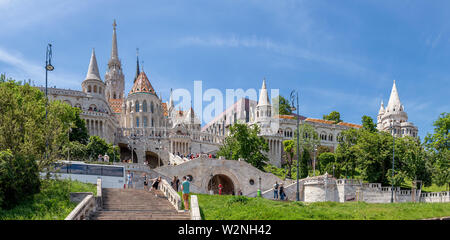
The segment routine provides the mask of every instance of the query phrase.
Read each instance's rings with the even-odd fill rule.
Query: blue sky
[[[135,71],[136,47],[140,48],[140,60],[144,61],[144,69],[156,91],[161,93],[164,100],[168,99],[170,88],[185,88],[193,91],[193,80],[203,80],[203,89],[216,88],[225,92],[225,88],[260,88],[262,80],[266,76],[268,88],[279,88],[281,95],[288,96],[293,88],[300,92],[300,114],[317,119],[334,110],[340,111],[343,121],[360,124],[362,115],[369,115],[375,120],[382,99],[386,105],[395,78],[400,97],[411,122],[418,126],[421,138],[433,130],[432,122],[443,112],[450,112],[450,25],[450,1],[370,1],[320,1],[286,1],[238,0],[218,1],[128,1],[106,0],[74,1],[40,0],[0,0],[0,72],[17,79],[32,79],[37,86],[45,84],[44,68],[46,43],[53,43],[53,64],[56,70],[50,74],[49,85],[80,90],[88,67],[91,50],[95,48],[100,71],[103,79],[111,49],[112,21],[117,20],[118,46],[126,81],[126,93],[130,90]]]

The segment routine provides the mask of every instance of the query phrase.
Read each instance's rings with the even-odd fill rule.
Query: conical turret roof
[[[387,108],[385,109],[389,112],[397,111],[401,111],[401,107],[402,105],[399,98],[398,92],[396,86],[395,79],[393,85],[391,92]]]
[[[265,78],[264,78],[261,90],[260,91],[259,101],[258,102],[258,106],[265,106],[270,105],[270,103],[267,90],[266,87],[266,83]]]
[[[384,105],[383,101],[381,101],[381,105],[379,110],[379,114],[383,114],[385,111]]]
[[[86,80],[90,79],[97,80],[101,81],[100,75],[99,73],[98,66],[95,54],[95,50],[93,48],[90,61],[85,81]]]

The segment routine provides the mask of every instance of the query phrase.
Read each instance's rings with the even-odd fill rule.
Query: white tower
[[[394,81],[387,107],[385,109],[382,101],[377,118],[377,129],[381,131],[388,131],[392,134],[396,136],[410,136],[417,137],[418,128],[412,124],[414,123],[408,122],[408,114],[404,111],[404,107],[399,98],[395,80]]]

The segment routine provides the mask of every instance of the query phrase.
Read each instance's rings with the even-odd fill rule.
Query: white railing
[[[85,197],[75,208],[65,219],[66,220],[83,220],[87,218],[91,212],[95,211],[96,209],[96,203],[95,199],[92,194],[90,194]]]
[[[158,186],[159,190],[161,190],[167,198],[178,211],[181,207],[181,198],[178,194],[172,187],[165,179],[162,179],[159,185]]]
[[[190,211],[191,220],[202,220],[201,217],[198,201],[198,199],[196,195],[192,195],[190,201],[191,202]]]

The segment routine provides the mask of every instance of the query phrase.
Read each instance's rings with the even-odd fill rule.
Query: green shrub
[[[39,192],[40,184],[39,173],[35,158],[31,156],[25,156],[18,154],[14,156],[9,150],[7,151],[0,151],[0,199],[1,207],[7,209],[11,208],[29,196],[31,196]]]
[[[244,205],[248,203],[247,202],[250,200],[246,197],[242,196],[235,196],[231,197],[227,202],[228,207],[229,206],[236,203]]]

